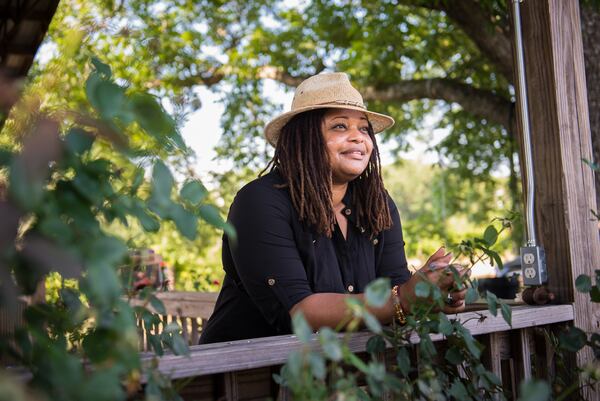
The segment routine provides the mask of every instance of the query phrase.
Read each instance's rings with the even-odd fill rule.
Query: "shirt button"
[[[347,215],[350,215],[351,213],[351,209],[345,209],[344,213]]]
[[[348,292],[353,292],[354,290],[354,289],[353,285],[349,284],[347,288]]]
[[[372,243],[374,244],[372,245],[377,245],[379,241],[378,240],[376,237],[375,239],[373,239]]]
[[[269,286],[273,286],[275,283],[275,279],[271,278],[269,278],[268,281],[267,280]]]

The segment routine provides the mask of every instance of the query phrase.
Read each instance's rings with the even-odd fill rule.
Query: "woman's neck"
[[[341,210],[345,206],[342,202],[343,198],[344,197],[348,187],[348,182],[343,184],[332,184],[332,202],[334,211],[337,212]]]

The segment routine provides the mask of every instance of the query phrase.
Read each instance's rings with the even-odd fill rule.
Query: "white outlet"
[[[525,264],[530,265],[534,263],[535,261],[535,257],[533,253],[527,253],[523,255],[523,261]],[[535,276],[535,273],[534,274]]]
[[[545,253],[541,246],[527,246],[525,247],[521,247],[520,252],[522,262],[523,280],[524,285],[540,285],[547,282],[547,275]]]
[[[525,277],[531,279],[535,278],[536,274],[536,270],[534,268],[530,267],[524,269],[524,273]]]

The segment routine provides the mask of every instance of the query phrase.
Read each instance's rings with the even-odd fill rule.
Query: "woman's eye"
[[[340,124],[335,124],[333,127],[333,129],[346,129],[346,126],[344,124],[338,123]]]
[[[361,130],[361,132],[368,134],[369,132],[369,131],[368,127],[363,127],[359,129]]]

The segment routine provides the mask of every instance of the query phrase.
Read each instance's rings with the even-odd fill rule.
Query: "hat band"
[[[363,103],[354,101],[346,100],[334,100],[336,101],[331,101],[323,103],[316,103],[316,105],[325,105],[329,104],[344,105],[348,105],[358,107],[366,110],[366,106]]]

